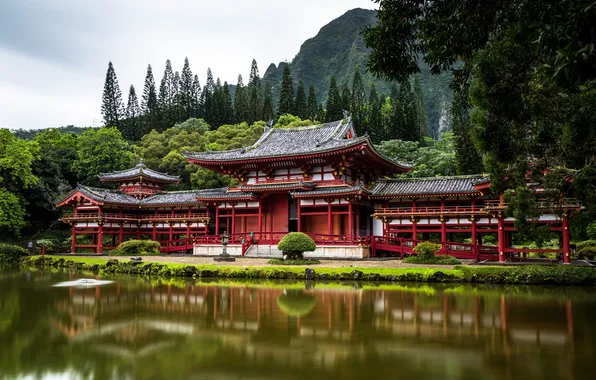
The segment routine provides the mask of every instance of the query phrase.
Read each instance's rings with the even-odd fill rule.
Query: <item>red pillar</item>
[[[97,246],[97,253],[100,254],[102,253],[102,249],[103,231],[103,222],[100,221],[98,224]]]
[[[119,232],[118,241],[118,245],[122,244],[123,240],[123,225],[122,221],[119,225]]]
[[[504,221],[502,217],[498,217],[498,242],[499,260],[500,262],[504,262],[506,261],[505,250],[505,236],[504,225]]]
[[[444,219],[442,220],[441,221],[441,240],[443,247],[444,254],[447,255],[447,239],[446,224],[446,220]],[[443,200],[442,203],[444,202]]]
[[[73,223],[72,232],[71,252],[71,253],[75,253],[76,251],[76,223]]]
[[[350,237],[350,238],[354,235],[353,232],[353,210],[352,201],[350,200],[348,204],[348,237]]]
[[[475,253],[477,257],[477,261],[479,258],[479,249],[477,245],[476,232],[477,226],[476,224],[476,220],[473,216],[472,218],[471,237],[471,241],[473,253]]]
[[[169,243],[170,245],[173,240],[173,224],[171,221],[169,224],[170,227],[169,232]]]
[[[358,204],[356,208],[355,216],[356,222],[356,229],[355,234],[356,236],[360,236],[360,205]]]
[[[187,223],[186,236],[186,245],[187,245],[191,244],[190,229],[190,223],[191,222]],[[185,255],[186,253],[186,248],[185,250]]]
[[[297,231],[300,232],[301,232],[301,201],[300,199],[296,199],[297,203],[298,201],[297,208]]]
[[[259,199],[258,214],[258,238],[261,239],[262,239],[261,235],[262,229],[262,201],[263,200]],[[300,225],[300,218],[299,216],[298,221],[299,227]],[[300,230],[300,226],[298,229]]]
[[[564,263],[568,265],[571,261],[570,256],[570,247],[569,220],[567,215],[566,212],[563,216],[562,227],[563,252],[564,258]]]
[[[154,223],[156,222],[152,223],[153,228],[152,235],[152,239],[153,241],[157,241],[157,232],[156,223]]]
[[[141,239],[141,229],[140,222],[139,222],[136,234],[136,239],[139,240]]]
[[[216,226],[215,227],[215,235],[219,235],[219,206],[216,202],[215,207],[216,207],[215,220],[216,218],[215,222]]]
[[[332,235],[332,222],[331,205],[331,201],[328,201],[327,215],[328,219],[328,235]]]
[[[232,204],[232,213],[231,230],[231,235],[234,235],[235,233],[235,206],[236,205]]]

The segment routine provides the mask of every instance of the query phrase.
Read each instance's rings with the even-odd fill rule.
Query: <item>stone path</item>
[[[144,256],[142,261],[149,262],[156,262],[184,264],[192,264],[199,265],[203,264],[246,267],[247,266],[273,266],[267,262],[270,259],[248,258],[237,258],[235,262],[216,262],[210,257],[200,257],[188,255],[189,256]],[[434,268],[452,269],[454,265],[420,265],[404,263],[400,260],[320,260],[321,264],[311,265],[314,268],[321,267],[334,268],[352,267],[369,268],[421,268],[425,267]],[[307,265],[303,266],[293,266],[296,267],[310,267]]]

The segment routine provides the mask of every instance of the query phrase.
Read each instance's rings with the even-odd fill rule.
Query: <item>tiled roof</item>
[[[225,151],[215,152],[187,153],[187,158],[208,161],[229,161],[302,154],[318,153],[350,147],[369,140],[365,137],[356,137],[348,139],[343,138],[352,126],[351,119],[347,119],[313,126],[292,128],[275,128],[267,129],[257,142],[250,147]]]
[[[86,196],[95,201],[102,203],[121,204],[128,205],[132,205],[139,204],[139,200],[136,198],[129,195],[124,194],[117,190],[96,188],[82,185],[78,185],[74,192],[79,191]]]
[[[313,182],[309,182],[299,181],[298,182],[286,183],[265,183],[248,185],[244,185],[240,187],[241,190],[246,191],[256,192],[267,191],[279,191],[284,190],[303,189],[301,188],[307,189],[315,187],[317,185]]]
[[[180,177],[176,176],[173,176],[155,171],[146,167],[141,160],[141,162],[133,168],[128,169],[109,173],[101,173],[99,176],[100,180],[105,181],[120,181],[135,178],[142,177],[162,182],[169,183],[176,183],[180,182]]]
[[[371,197],[395,197],[415,195],[439,195],[458,194],[479,193],[474,187],[475,184],[481,183],[489,177],[482,175],[469,175],[467,176],[435,177],[423,178],[414,178],[389,180],[381,179],[376,184],[371,190]]]
[[[322,187],[316,188],[310,191],[303,191],[291,193],[293,197],[301,198],[306,197],[320,197],[328,195],[343,194],[350,194],[363,192],[364,193],[370,192],[362,185],[358,185],[354,186],[336,186]]]

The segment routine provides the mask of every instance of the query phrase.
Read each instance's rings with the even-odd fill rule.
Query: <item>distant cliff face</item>
[[[376,11],[357,8],[349,11],[323,27],[315,37],[309,39],[303,43],[299,51],[290,64],[293,79],[297,83],[302,79],[307,89],[310,84],[314,84],[319,102],[324,102],[328,92],[330,77],[335,75],[340,90],[346,82],[350,88],[355,68],[360,67],[365,86],[368,92],[372,83],[376,85],[378,93],[389,96],[392,83],[376,79],[372,74],[366,72],[366,61],[369,53],[361,38],[361,31],[366,27],[375,25],[377,21]],[[441,115],[445,113],[450,104],[452,97],[448,75],[432,76],[424,65],[421,69],[420,79],[425,99],[426,109],[432,131],[439,130]],[[264,81],[269,81],[276,101],[279,95],[283,66],[283,62],[276,65],[271,63],[264,74]]]

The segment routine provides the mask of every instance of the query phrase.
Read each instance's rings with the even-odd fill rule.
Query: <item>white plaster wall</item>
[[[383,222],[381,220],[374,218],[372,219],[372,223],[373,235],[376,236],[384,236]]]
[[[223,246],[220,244],[196,244],[193,249],[193,255],[202,256],[215,256],[220,255],[223,251]],[[242,250],[242,245],[234,244],[236,245],[228,245],[227,249],[227,253],[232,256],[241,256]]]

